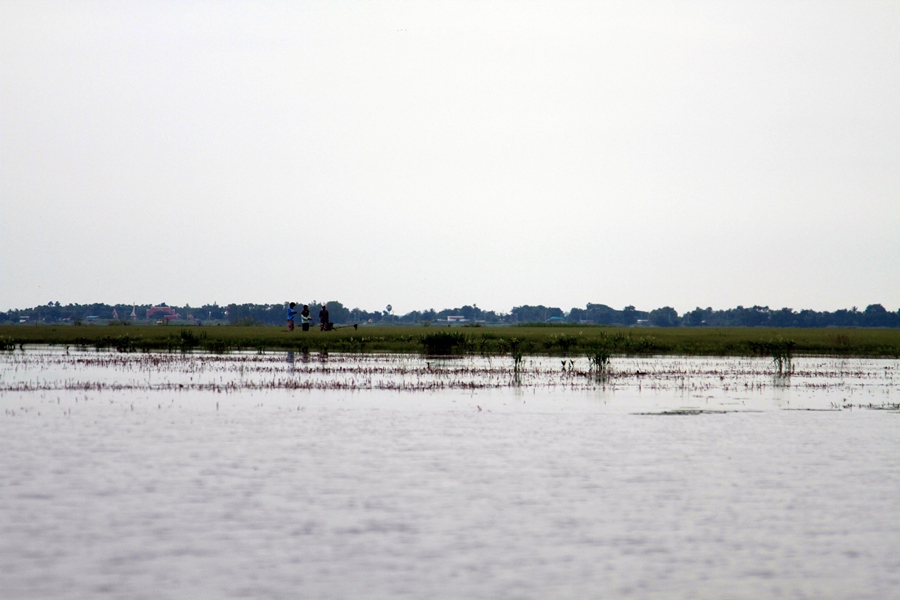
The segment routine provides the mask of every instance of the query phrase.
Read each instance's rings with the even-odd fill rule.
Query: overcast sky
[[[759,305],[827,310],[878,303],[893,311],[900,308],[900,1],[666,1],[363,2],[4,1],[0,3],[0,311],[48,303],[147,303],[192,304],[332,300],[373,311],[392,303],[395,312],[473,304],[503,313],[523,303],[580,308],[589,302],[647,310],[668,305],[679,310]]]

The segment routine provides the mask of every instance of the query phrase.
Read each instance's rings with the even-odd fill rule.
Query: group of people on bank
[[[327,305],[323,304],[319,312],[320,329],[324,331],[332,329],[332,325],[329,318],[329,313],[327,309]],[[308,331],[312,319],[308,305],[303,305],[302,309],[299,313],[301,321],[301,327],[302,331]],[[287,312],[287,323],[288,331],[293,331],[295,326],[295,319],[298,312],[296,309],[296,303],[290,302]]]

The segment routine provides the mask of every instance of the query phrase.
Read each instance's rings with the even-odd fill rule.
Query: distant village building
[[[180,315],[175,312],[175,310],[170,307],[164,306],[154,306],[146,311],[146,318],[149,319],[155,318],[161,321],[167,321],[181,318]]]

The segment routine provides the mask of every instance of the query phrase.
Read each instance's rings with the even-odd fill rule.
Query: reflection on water
[[[892,598],[900,587],[900,488],[897,362],[798,358],[790,381],[774,378],[767,360],[614,359],[608,382],[594,381],[578,358],[565,375],[558,358],[525,359],[519,386],[512,385],[511,359],[434,360],[417,357],[345,357],[294,361],[284,353],[259,356],[203,356],[30,352],[0,355],[0,584],[8,598],[215,598],[248,597],[370,598],[476,597],[505,598]],[[316,385],[290,386],[291,379]]]

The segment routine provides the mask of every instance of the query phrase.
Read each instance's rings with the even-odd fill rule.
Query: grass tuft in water
[[[769,341],[749,342],[748,345],[753,353],[762,356],[771,356],[778,376],[789,376],[794,372],[793,361],[794,348],[796,347],[796,342],[791,339],[785,339],[779,336]]]

